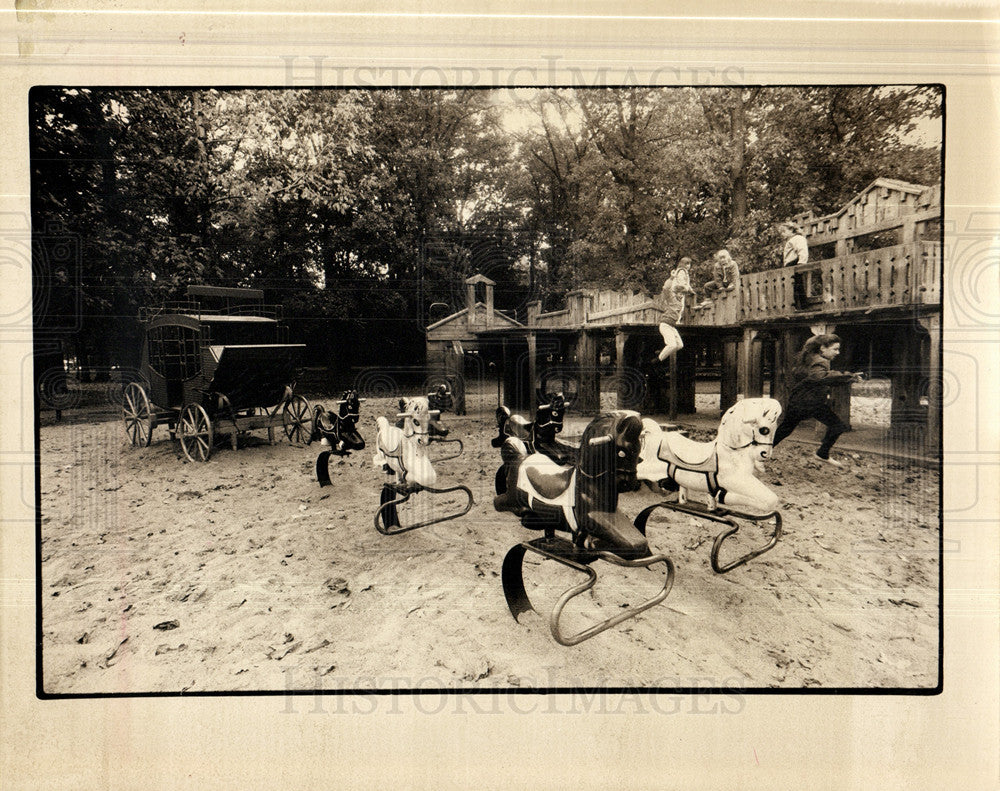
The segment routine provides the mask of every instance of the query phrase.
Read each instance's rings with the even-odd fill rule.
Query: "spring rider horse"
[[[421,410],[425,401],[430,418],[427,427],[427,434],[430,444],[457,444],[459,448],[450,454],[433,458],[433,462],[436,463],[456,458],[464,452],[464,444],[460,438],[448,438],[450,430],[441,423],[440,414],[447,409],[453,407],[453,399],[451,391],[447,384],[442,384],[424,398],[408,399],[400,399],[399,405],[403,415],[408,401],[419,402]],[[397,428],[403,429],[406,418],[398,416],[395,424]]]
[[[320,452],[316,460],[316,476],[321,487],[331,485],[329,470],[329,460],[332,455],[347,456],[353,451],[359,451],[365,449],[365,442],[356,429],[359,416],[360,404],[362,400],[354,389],[344,392],[341,399],[336,402],[339,410],[335,413],[328,411],[321,405],[317,405],[314,409],[313,432],[308,442],[320,441],[330,449]]]
[[[772,549],[781,537],[782,525],[778,496],[754,476],[756,465],[770,457],[774,433],[781,413],[780,403],[770,398],[750,398],[736,402],[722,417],[715,440],[706,443],[693,441],[677,431],[664,431],[653,419],[643,419],[636,475],[639,481],[656,488],[677,491],[677,499],[656,504],[645,509],[636,517],[634,524],[645,535],[648,517],[657,508],[664,508],[727,525],[726,529],[715,538],[711,553],[711,566],[716,573],[725,573]],[[718,559],[724,541],[739,530],[737,518],[758,523],[774,519],[774,531],[768,543],[724,565]],[[706,503],[688,502],[689,491],[706,495]]]
[[[454,408],[454,398],[449,384],[445,383],[441,383],[431,392],[426,395],[431,409],[438,410],[441,412]]]
[[[556,393],[545,396],[538,390],[537,395],[539,404],[533,421],[512,413],[508,407],[501,405],[497,407],[496,416],[498,435],[491,440],[492,447],[501,447],[508,437],[514,437],[524,442],[529,451],[542,453],[558,464],[569,464],[573,462],[578,450],[575,446],[559,441],[556,435],[562,432],[565,412],[571,406],[562,393]],[[500,478],[498,473],[497,483],[499,494]]]
[[[385,417],[379,416],[376,420],[376,448],[373,461],[377,468],[381,468],[392,477],[383,485],[379,507],[375,514],[374,523],[377,530],[384,535],[393,535],[460,517],[468,512],[473,504],[472,491],[467,487],[461,485],[443,489],[435,488],[437,475],[427,451],[434,430],[447,434],[447,429],[439,425],[436,429],[431,426],[438,421],[439,411],[430,409],[426,396],[400,400],[400,412],[396,415],[399,425],[391,425]],[[461,490],[468,497],[465,506],[458,512],[404,526],[400,523],[398,508],[417,493],[426,492],[435,495],[446,494]]]
[[[533,608],[524,587],[523,560],[529,551],[586,575],[587,579],[563,592],[551,612],[548,623],[553,638],[562,645],[574,645],[642,613],[666,599],[673,585],[674,565],[665,555],[651,553],[645,537],[618,508],[618,493],[638,487],[635,472],[639,448],[640,420],[635,413],[600,414],[585,429],[577,459],[571,464],[560,464],[541,452],[530,450],[522,438],[508,437],[501,448],[503,483],[498,479],[494,508],[518,515],[526,528],[545,531],[543,537],[513,546],[502,563],[502,581],[506,600],[514,618]],[[569,601],[594,587],[598,574],[590,565],[600,558],[617,566],[646,568],[661,562],[667,569],[663,587],[651,598],[576,634],[563,634],[558,622]],[[570,539],[555,536],[556,530],[570,533]]]

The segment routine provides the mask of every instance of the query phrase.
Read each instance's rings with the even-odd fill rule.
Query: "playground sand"
[[[149,448],[130,448],[118,419],[42,423],[40,432],[42,686],[46,693],[91,693],[557,687],[930,688],[938,683],[939,569],[938,472],[871,454],[839,454],[846,466],[838,470],[811,459],[812,446],[784,443],[762,477],[782,498],[785,535],[774,550],[724,576],[714,574],[708,562],[715,525],[659,509],[649,521],[649,543],[676,563],[674,590],[664,603],[572,649],[556,645],[548,630],[547,612],[561,591],[577,581],[570,571],[528,558],[524,577],[539,611],[512,620],[499,580],[503,556],[514,543],[534,537],[512,515],[493,511],[492,498],[499,453],[488,443],[494,432],[492,407],[483,401],[467,416],[444,415],[453,435],[465,440],[465,454],[437,465],[440,487],[461,483],[472,488],[476,505],[466,517],[388,538],[372,527],[383,474],[372,466],[370,449],[331,464],[332,487],[319,488],[312,473],[318,446],[267,445],[262,436],[245,438],[236,452],[222,442],[206,465],[187,463],[161,426]],[[653,571],[626,572],[599,562],[599,585],[567,608],[566,629],[577,629],[651,596],[658,586]],[[371,399],[362,406],[361,431],[371,445],[376,415],[395,412],[392,399]],[[622,495],[619,507],[630,515],[663,498],[646,490]],[[420,517],[459,508],[458,499],[413,499]],[[767,541],[759,529],[747,525],[727,553]],[[567,434],[582,431],[584,418],[568,420]]]

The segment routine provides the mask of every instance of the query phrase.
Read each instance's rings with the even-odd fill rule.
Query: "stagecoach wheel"
[[[132,446],[145,447],[150,444],[153,427],[152,413],[149,400],[143,387],[136,383],[131,383],[126,386],[123,395],[123,414],[125,429]]]
[[[313,416],[308,402],[304,397],[297,395],[289,399],[285,404],[282,411],[283,426],[286,435],[292,443],[307,443],[311,437],[313,425]]]
[[[182,411],[177,428],[177,434],[184,454],[191,462],[206,462],[211,454],[214,441],[214,432],[210,418],[204,409],[200,404],[189,404]]]

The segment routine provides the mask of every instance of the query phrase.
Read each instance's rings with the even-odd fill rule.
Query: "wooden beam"
[[[753,329],[745,329],[739,347],[738,372],[738,379],[737,388],[739,393],[749,397],[760,397],[763,393],[762,343],[757,339],[758,331]]]
[[[720,410],[724,412],[737,401],[738,390],[739,366],[739,342],[731,338],[725,338],[722,342],[722,357],[720,391]]]
[[[538,367],[537,334],[531,330],[527,335],[528,375],[533,400],[537,399],[536,392],[539,386]]]
[[[618,409],[625,409],[631,407],[626,403],[629,387],[628,389],[627,369],[625,356],[628,337],[625,331],[618,329],[615,334],[616,366],[616,405]]]
[[[600,383],[599,379],[596,338],[588,331],[584,330],[579,333],[576,346],[577,366],[579,380],[578,409],[585,414],[596,414],[600,409]]]
[[[940,315],[935,314],[918,320],[922,327],[928,332],[929,336],[927,367],[928,373],[928,408],[925,443],[927,451],[940,451],[942,388],[941,373]]]

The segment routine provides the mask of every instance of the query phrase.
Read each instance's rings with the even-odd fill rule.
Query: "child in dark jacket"
[[[840,353],[840,338],[832,333],[811,337],[804,345],[800,353],[798,364],[792,372],[792,385],[783,414],[783,420],[776,430],[773,444],[776,446],[791,433],[803,419],[814,418],[826,425],[827,429],[821,444],[815,453],[816,458],[837,467],[842,467],[842,463],[829,457],[830,451],[836,440],[841,434],[851,430],[850,426],[843,422],[828,404],[830,388],[835,385],[860,381],[864,378],[861,373],[846,373],[830,369],[830,361]]]

